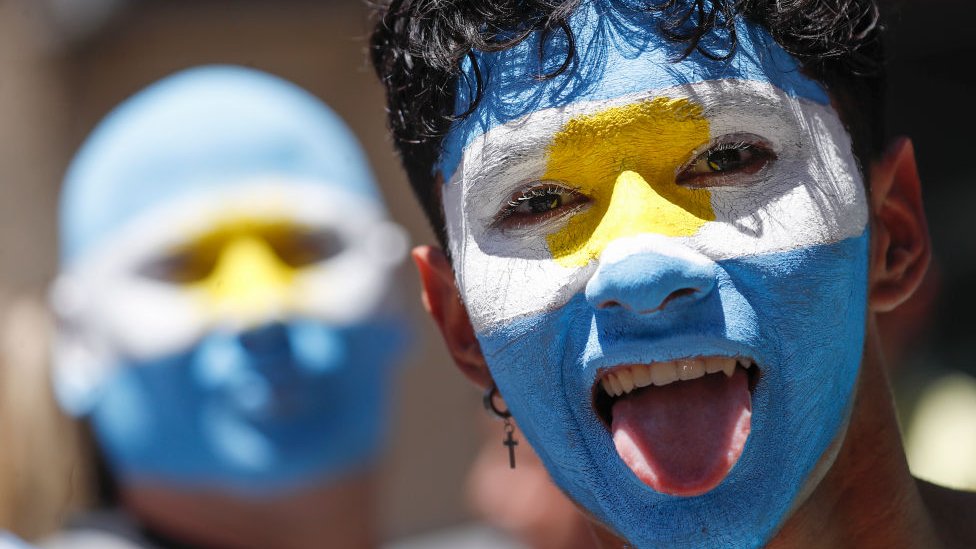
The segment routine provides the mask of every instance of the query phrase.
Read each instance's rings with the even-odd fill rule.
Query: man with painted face
[[[929,246],[912,146],[905,138],[885,147],[881,122],[883,77],[877,6],[869,0],[806,2],[567,0],[440,3],[429,0],[396,0],[382,13],[372,39],[373,62],[388,92],[390,123],[407,172],[445,250],[424,245],[413,252],[425,287],[424,300],[460,369],[512,414],[558,486],[592,518],[595,542],[600,547],[744,548],[975,546],[973,498],[914,481],[907,471],[876,336],[874,314],[897,307],[918,286],[929,260]]]
[[[61,205],[61,272],[52,290],[52,303],[60,323],[55,349],[55,389],[63,409],[88,421],[124,509],[91,515],[51,546],[76,547],[88,541],[96,548],[125,538],[133,546],[191,546],[233,548],[374,547],[372,474],[386,434],[391,382],[406,337],[393,286],[394,269],[406,251],[403,231],[389,221],[364,155],[351,132],[327,106],[293,84],[255,70],[226,66],[190,69],[159,81],[120,105],[100,123],[74,158],[65,179]]]

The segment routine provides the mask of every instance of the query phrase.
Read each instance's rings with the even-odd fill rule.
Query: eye
[[[575,210],[588,202],[587,198],[578,191],[564,186],[552,183],[546,183],[525,189],[516,193],[496,216],[496,225],[505,228],[515,228],[535,224]]]
[[[207,246],[181,248],[149,261],[138,272],[143,276],[160,281],[177,284],[190,284],[206,279],[216,267],[217,257],[217,251]]]
[[[342,251],[343,247],[341,240],[334,231],[327,229],[293,229],[279,231],[266,235],[267,240],[277,256],[286,264],[294,268],[303,267],[329,259]]]
[[[777,157],[770,146],[756,136],[743,136],[743,138],[719,143],[713,145],[679,170],[676,179],[677,183],[692,187],[708,187],[733,185],[740,182],[739,176],[747,176],[757,173]]]

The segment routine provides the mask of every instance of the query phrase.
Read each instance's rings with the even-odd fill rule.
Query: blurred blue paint
[[[159,81],[122,103],[97,126],[75,157],[65,177],[60,206],[61,263],[66,266],[152,206],[204,189],[234,186],[244,178],[278,176],[332,185],[381,201],[369,165],[353,134],[333,111],[309,93],[291,83],[256,70],[230,66],[209,66],[186,70]]]
[[[188,348],[148,360],[117,357],[111,375],[99,389],[88,418],[113,473],[126,482],[158,481],[172,485],[210,488],[251,495],[296,488],[370,466],[377,459],[387,435],[395,368],[407,347],[409,331],[399,309],[390,304],[357,324],[337,326],[287,313],[244,331],[216,328]],[[351,191],[380,204],[380,196],[361,148],[342,120],[314,96],[277,77],[242,67],[214,66],[187,70],[164,79],[132,97],[108,115],[82,147],[67,174],[61,202],[62,269],[66,271],[152,207],[203,191],[248,183],[259,177],[277,177]],[[376,291],[396,293],[387,286]]]
[[[246,496],[296,488],[373,466],[387,437],[395,367],[405,346],[406,333],[399,318],[389,318],[347,328],[333,328],[320,323],[298,320],[264,326],[244,333],[213,333],[191,350],[148,363],[126,364],[103,388],[89,419],[113,473],[128,481],[159,481],[181,486],[221,487]]]

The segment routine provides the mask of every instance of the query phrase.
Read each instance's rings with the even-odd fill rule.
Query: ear
[[[486,389],[492,385],[493,381],[466,310],[460,298],[456,285],[452,267],[441,249],[433,246],[418,246],[412,250],[412,256],[417,266],[421,279],[423,304],[438,326],[453,359],[464,375],[481,388]]]
[[[912,142],[906,138],[899,138],[887,151],[881,161],[874,164],[871,171],[871,190],[872,248],[869,282],[869,306],[873,312],[886,312],[895,308],[911,296],[920,284],[928,267],[931,255],[929,235],[922,202],[920,183]]]

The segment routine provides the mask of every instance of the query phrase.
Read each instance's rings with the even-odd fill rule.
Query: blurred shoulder
[[[498,530],[482,524],[467,524],[426,533],[422,535],[395,541],[384,546],[384,549],[529,549],[524,545],[519,543],[514,539]]]

